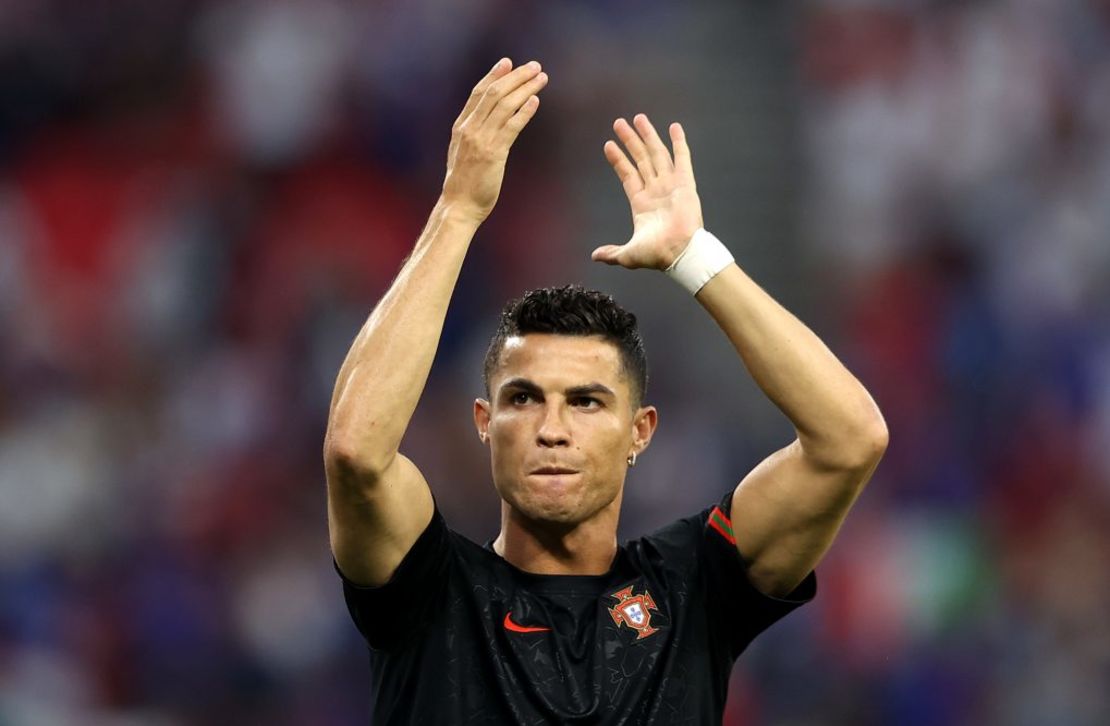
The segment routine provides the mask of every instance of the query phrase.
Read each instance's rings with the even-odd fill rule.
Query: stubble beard
[[[589,482],[582,482],[578,490],[566,493],[561,497],[536,496],[539,492],[537,486],[516,482],[506,498],[504,491],[499,492],[502,498],[511,509],[524,520],[541,528],[562,532],[569,531],[595,517],[616,499],[617,491],[611,496],[605,495],[597,499],[588,496],[592,486],[597,486]]]

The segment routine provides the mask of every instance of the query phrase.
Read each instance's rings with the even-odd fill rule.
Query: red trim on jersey
[[[736,542],[732,529],[732,524],[729,518],[721,511],[719,507],[714,507],[708,518],[708,523],[730,543],[735,546]]]

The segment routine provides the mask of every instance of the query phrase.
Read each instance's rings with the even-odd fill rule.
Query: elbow
[[[884,418],[878,406],[870,396],[865,394],[864,401],[858,406],[856,415],[852,417],[849,425],[844,427],[839,446],[843,459],[841,463],[844,469],[860,472],[869,472],[875,468],[884,454],[889,443],[889,432]]]
[[[846,468],[857,471],[868,471],[872,469],[878,464],[885,452],[889,443],[889,431],[881,415],[876,413],[875,418],[859,428],[850,441],[845,444],[845,460]]]
[[[861,446],[860,464],[869,469],[878,464],[885,452],[889,444],[889,431],[884,420],[880,415],[860,438]]]
[[[330,487],[338,486],[350,490],[368,490],[381,480],[383,474],[389,467],[396,452],[385,455],[367,451],[365,447],[351,437],[336,435],[329,431],[325,439],[323,450],[325,469]]]
[[[833,471],[869,472],[878,465],[889,444],[889,431],[881,415],[876,409],[875,415],[842,432],[835,438],[819,444],[803,445],[811,461],[819,465],[822,469]]]

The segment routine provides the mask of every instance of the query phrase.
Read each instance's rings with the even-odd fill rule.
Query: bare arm
[[[870,395],[815,334],[756,285],[735,263],[728,266],[702,287],[696,297],[729,338],[754,380],[795,426],[797,439],[762,462],[740,482],[733,494],[736,545],[748,562],[752,583],[767,594],[781,596],[793,590],[825,554],[850,507],[876,467],[888,441],[884,420]],[[702,223],[689,150],[681,126],[673,123],[670,129],[674,159],[645,116],[635,117],[635,129],[620,118],[614,128],[635,162],[635,166],[614,142],[606,142],[605,153],[622,182],[633,209],[634,234],[624,246],[604,246],[594,251],[594,259],[631,268],[667,269]]]
[[[759,288],[737,265],[732,264],[707,283],[696,297],[725,332],[758,385],[792,422],[798,438],[761,462],[741,481],[733,495],[737,546],[749,561],[752,582],[767,594],[783,596],[793,590],[825,554],[848,511],[876,467],[887,445],[887,431],[880,411],[866,390],[811,330]]]
[[[339,372],[332,399],[324,450],[327,479],[329,529],[332,551],[343,574],[359,584],[380,585],[388,579],[432,517],[433,505],[427,483],[415,465],[397,451],[430,371],[451,296],[469,245],[479,225],[491,212],[500,191],[508,150],[538,108],[538,93],[548,80],[535,63],[515,68],[504,58],[478,83],[453,127],[443,192],[413,250],[391,286],[359,332]]]

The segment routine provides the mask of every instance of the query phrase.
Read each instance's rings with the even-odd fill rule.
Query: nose
[[[542,447],[568,446],[570,442],[570,434],[563,418],[563,406],[555,400],[550,400],[545,407],[543,419],[537,433],[537,443]]]

